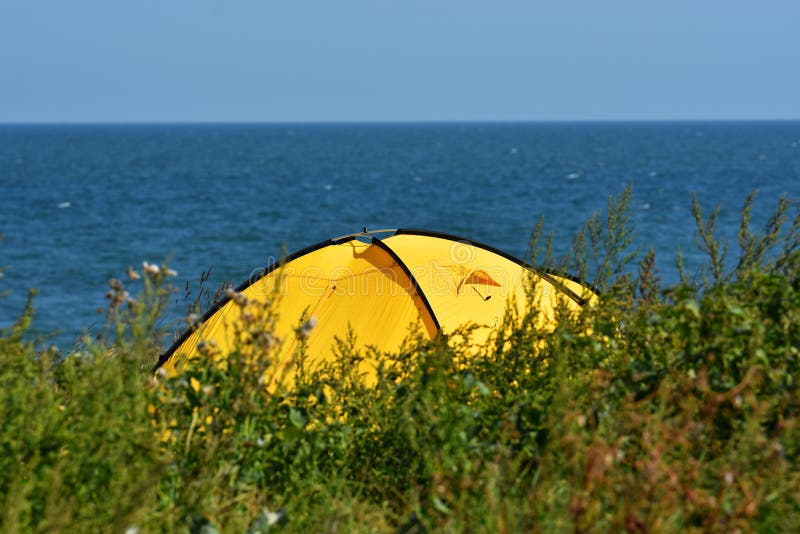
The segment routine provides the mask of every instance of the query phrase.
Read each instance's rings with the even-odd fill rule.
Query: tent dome
[[[247,280],[207,312],[194,328],[187,330],[160,359],[157,365],[173,372],[183,359],[199,356],[201,342],[211,342],[223,355],[246,341],[241,326],[247,306],[272,302],[275,314],[271,335],[281,340],[276,357],[278,366],[288,366],[301,342],[306,342],[306,356],[314,363],[333,359],[335,340],[354,332],[356,349],[371,347],[380,351],[397,351],[413,329],[432,339],[440,332],[448,333],[467,325],[473,326],[472,340],[484,343],[501,324],[509,306],[517,306],[520,311],[532,303],[540,308],[540,328],[552,327],[555,323],[555,310],[560,304],[575,310],[596,297],[596,290],[572,276],[532,267],[520,259],[487,245],[456,236],[423,230],[383,230],[364,232],[325,241],[296,252]]]

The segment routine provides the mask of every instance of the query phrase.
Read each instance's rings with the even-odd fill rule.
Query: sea
[[[270,124],[0,125],[0,254],[0,328],[7,328],[21,316],[30,287],[39,289],[30,339],[68,351],[83,337],[102,332],[109,278],[123,278],[129,265],[141,271],[142,262],[168,263],[178,274],[172,308],[161,326],[178,330],[189,302],[196,297],[202,275],[208,274],[207,288],[242,281],[281,255],[336,236],[376,228],[420,228],[450,233],[484,242],[518,256],[526,257],[531,229],[541,217],[559,255],[568,252],[573,237],[592,214],[605,208],[610,197],[633,185],[632,211],[636,243],[642,252],[653,247],[664,283],[676,281],[675,254],[680,246],[689,271],[696,273],[703,258],[695,243],[695,223],[691,213],[692,194],[696,194],[706,214],[720,207],[719,226],[734,255],[741,208],[749,192],[759,190],[753,217],[756,226],[765,224],[782,194],[796,204],[800,198],[800,121],[760,122]]]

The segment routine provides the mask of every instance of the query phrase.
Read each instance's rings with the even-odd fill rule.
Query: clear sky
[[[267,121],[746,119],[800,119],[800,0],[232,0],[0,0],[0,122]]]

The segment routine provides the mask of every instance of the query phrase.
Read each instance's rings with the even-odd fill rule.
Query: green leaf
[[[437,496],[432,496],[432,503],[434,508],[441,513],[448,515],[452,512],[447,505]]]
[[[306,425],[307,421],[306,417],[304,416],[302,412],[294,408],[290,408],[289,419],[293,426],[299,429],[303,428]]]

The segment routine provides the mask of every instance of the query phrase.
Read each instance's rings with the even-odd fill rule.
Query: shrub
[[[542,224],[533,229],[531,250],[538,262],[590,275],[603,294],[600,303],[576,316],[563,311],[555,331],[536,331],[535,309],[522,318],[508,318],[490,345],[474,346],[468,328],[433,340],[411,339],[394,354],[360,354],[346,337],[338,344],[336,364],[298,371],[295,385],[268,391],[264,379],[273,369],[274,348],[269,336],[256,336],[246,349],[195,360],[176,378],[148,372],[158,353],[158,324],[170,293],[167,268],[148,269],[134,299],[119,280],[112,282],[107,333],[61,361],[53,350],[39,350],[23,336],[33,314],[32,300],[19,322],[0,336],[0,403],[5,428],[0,436],[0,499],[3,531],[125,530],[206,532],[329,531],[697,531],[796,530],[800,525],[800,448],[798,374],[800,363],[800,212],[789,222],[790,205],[784,198],[763,231],[752,231],[749,216],[755,196],[746,200],[739,235],[739,258],[731,262],[716,235],[716,214],[705,220],[698,203],[694,203],[699,243],[710,259],[700,278],[663,286],[652,254],[635,252],[626,190],[581,230],[570,255],[557,261],[540,242]],[[377,384],[367,386],[356,371],[364,357],[380,362]],[[260,310],[258,329],[269,329],[271,309]]]

